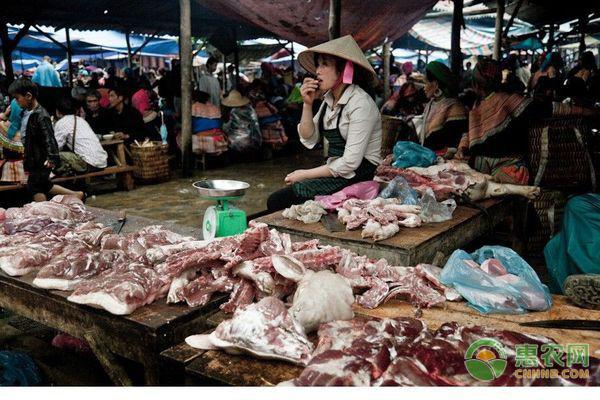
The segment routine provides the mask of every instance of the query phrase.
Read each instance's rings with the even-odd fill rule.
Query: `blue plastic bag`
[[[534,270],[514,250],[500,246],[485,246],[470,255],[461,249],[453,252],[442,271],[440,280],[443,284],[454,288],[468,301],[470,306],[483,313],[505,313],[512,314],[523,313],[529,310],[534,311],[548,310],[552,304],[552,298],[546,285],[542,284]],[[504,275],[501,271],[496,275],[489,274],[480,268],[480,264],[489,259],[497,259],[506,270]]]
[[[397,198],[401,199],[402,204],[409,205],[418,205],[418,196],[416,192],[409,184],[404,177],[400,176],[396,176],[391,182],[389,182],[387,187],[380,192],[379,197],[386,198]]]
[[[437,155],[431,150],[413,142],[407,141],[398,141],[393,148],[394,161],[392,165],[397,168],[422,167],[428,167],[434,164],[437,159]]]
[[[14,351],[0,351],[0,386],[33,386],[41,384],[41,378],[40,373],[35,363],[27,354]]]

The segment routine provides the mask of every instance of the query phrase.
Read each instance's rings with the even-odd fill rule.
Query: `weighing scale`
[[[199,195],[203,198],[217,201],[217,205],[209,207],[205,212],[202,225],[203,239],[208,240],[218,237],[232,236],[244,232],[247,228],[247,220],[246,213],[242,210],[231,205],[230,201],[239,199],[244,195],[246,190],[250,185],[245,182],[233,180],[203,180],[193,183],[193,187],[198,191]]]

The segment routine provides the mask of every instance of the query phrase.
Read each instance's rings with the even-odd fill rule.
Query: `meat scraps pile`
[[[390,266],[385,260],[374,261],[342,248],[322,245],[316,240],[292,243],[289,236],[270,229],[263,223],[254,223],[242,234],[207,242],[176,234],[159,226],[151,226],[132,233],[117,235],[108,227],[92,221],[93,217],[78,199],[67,196],[56,196],[50,201],[0,211],[0,221],[4,227],[4,234],[0,235],[0,269],[13,277],[35,273],[34,285],[46,289],[73,291],[67,299],[73,302],[101,307],[114,314],[127,314],[144,305],[166,296],[170,303],[186,302],[189,306],[203,306],[220,293],[230,298],[220,307],[227,312],[270,296],[284,300],[295,292],[297,281],[278,273],[272,260],[280,255],[314,272],[332,270],[348,282],[356,296],[356,301],[364,307],[374,308],[391,298],[403,296],[416,305],[425,307],[460,298],[456,292],[439,282],[440,268],[422,264],[414,268]]]
[[[422,321],[411,318],[389,319],[355,319],[347,321],[338,321],[322,324],[318,333],[318,342],[310,360],[300,376],[288,384],[299,386],[474,386],[483,385],[506,386],[553,385],[600,385],[600,359],[590,358],[590,375],[588,379],[567,380],[560,378],[551,380],[519,379],[514,374],[516,362],[515,345],[525,343],[541,347],[545,344],[556,344],[553,340],[545,337],[477,326],[469,327],[459,325],[455,322],[445,323],[432,333]],[[470,345],[481,338],[492,338],[501,343],[506,351],[507,362],[505,371],[501,376],[488,383],[474,379],[468,372],[465,364],[465,355]],[[540,368],[544,364],[538,355],[534,360]]]

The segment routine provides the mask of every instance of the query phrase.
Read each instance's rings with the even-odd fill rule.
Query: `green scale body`
[[[207,240],[217,237],[226,237],[242,233],[248,228],[246,213],[242,210],[231,205],[229,201],[237,199],[240,197],[221,197],[213,200],[217,200],[217,205],[209,207],[204,214],[203,225],[203,239]]]

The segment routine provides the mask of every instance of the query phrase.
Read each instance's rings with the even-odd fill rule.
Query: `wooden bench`
[[[131,191],[134,187],[133,173],[134,167],[127,164],[125,152],[125,146],[123,140],[110,140],[106,141],[100,141],[103,147],[115,163],[115,166],[110,166],[101,170],[73,176],[59,177],[52,178],[53,183],[75,182],[85,180],[88,184],[91,178],[110,175],[116,175],[118,180],[118,187],[123,190]],[[25,189],[27,187],[20,183],[7,185],[0,185],[0,192]]]

